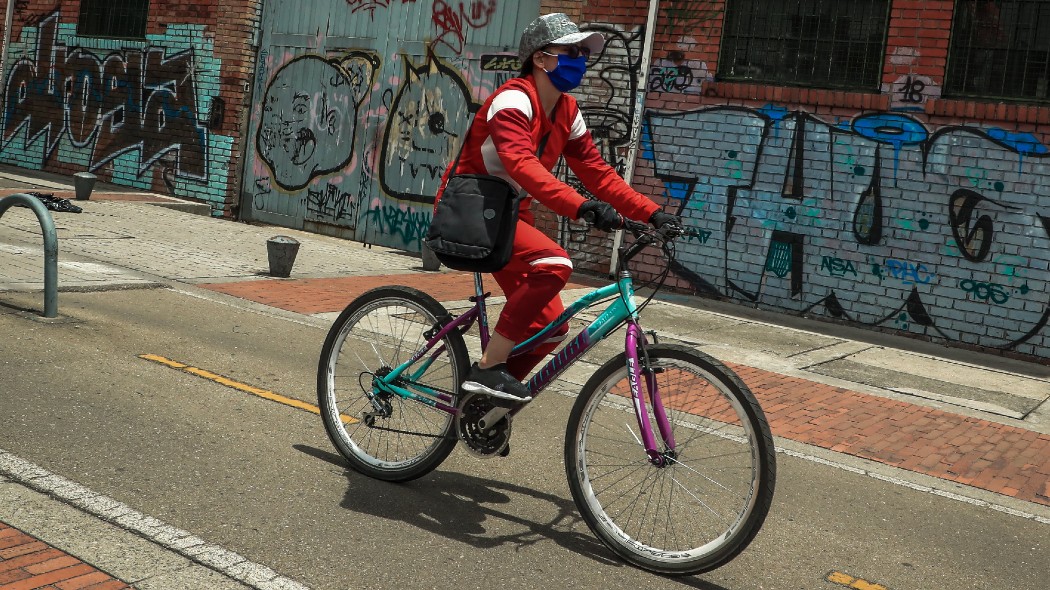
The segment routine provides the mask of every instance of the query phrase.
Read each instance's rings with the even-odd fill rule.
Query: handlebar
[[[628,246],[621,247],[620,254],[620,264],[625,264],[631,259],[648,246],[659,242],[665,253],[674,239],[685,234],[685,230],[681,225],[669,223],[659,228],[652,228],[649,224],[635,221],[620,216],[620,225],[618,229],[624,229],[630,232],[636,238],[634,242]],[[583,220],[593,227],[597,216],[592,212],[588,212],[581,216]]]

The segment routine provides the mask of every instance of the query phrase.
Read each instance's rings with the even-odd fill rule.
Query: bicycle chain
[[[377,430],[387,431],[395,433],[414,435],[423,437],[443,439],[446,440],[458,440],[458,437],[450,436],[442,436],[425,433],[409,431],[399,429],[384,427],[376,425],[373,425],[368,427]]]

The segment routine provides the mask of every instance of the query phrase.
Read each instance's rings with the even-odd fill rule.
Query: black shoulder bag
[[[491,273],[502,269],[510,260],[515,236],[520,204],[526,191],[517,192],[507,180],[496,176],[481,174],[453,174],[449,178],[435,211],[425,242],[441,263],[451,269],[470,272]],[[550,133],[540,140],[536,158],[541,156]],[[453,172],[457,167],[462,152],[462,147],[452,167]]]

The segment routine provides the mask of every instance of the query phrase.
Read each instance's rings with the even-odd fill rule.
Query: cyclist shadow
[[[340,506],[352,511],[403,522],[432,533],[481,549],[510,545],[521,548],[549,539],[564,548],[590,558],[604,565],[628,567],[595,538],[579,516],[575,505],[571,500],[507,482],[481,478],[461,473],[436,471],[418,480],[401,484],[392,484],[371,479],[348,468],[344,459],[337,454],[304,445],[294,445],[300,452],[347,469],[345,474],[350,485]],[[524,518],[512,510],[500,510],[496,506],[514,504],[513,494],[550,503],[556,508],[556,515],[547,522],[537,522]],[[489,535],[484,523],[493,519],[509,522],[526,530],[506,535]],[[722,587],[696,578],[671,578],[701,590],[727,590]],[[396,502],[377,501],[383,494],[396,494]]]

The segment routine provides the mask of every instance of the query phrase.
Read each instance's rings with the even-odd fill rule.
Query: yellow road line
[[[856,590],[888,590],[888,588],[879,584],[875,584],[859,578],[837,571],[833,571],[827,575],[826,580],[830,582]]]
[[[157,355],[147,354],[141,354],[139,358],[160,364],[199,377],[206,379],[224,386],[262,398],[316,414],[321,414],[318,406],[263,389],[239,382],[203,369],[195,367]],[[343,423],[353,423],[358,421],[350,416],[341,415]]]

